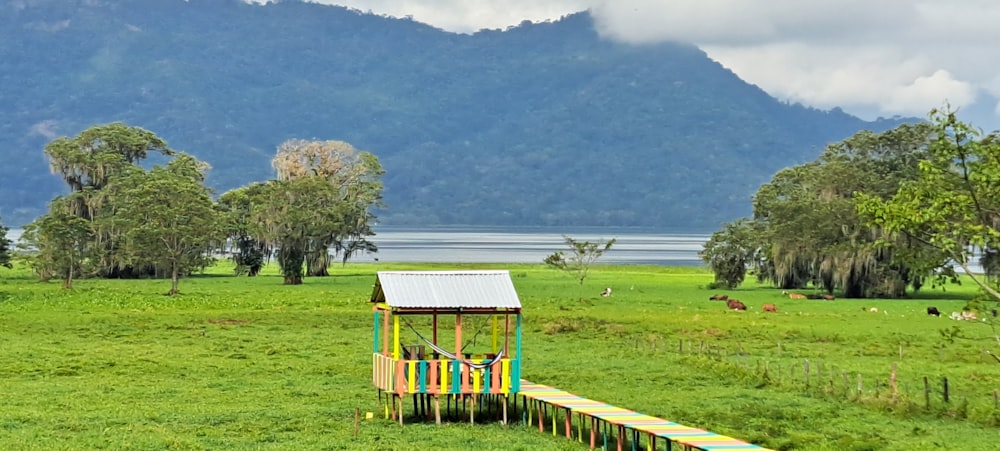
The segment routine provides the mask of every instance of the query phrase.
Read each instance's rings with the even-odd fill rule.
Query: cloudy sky
[[[1000,25],[1000,0],[359,0],[312,0],[318,3],[338,4],[365,11],[401,17],[406,16],[449,31],[467,33],[484,28],[505,28],[525,20],[537,21],[554,20],[569,13],[590,9],[602,36],[619,41],[646,43],[673,40],[694,43],[743,79],[757,85],[778,98],[826,109],[838,106],[865,119],[897,115],[925,117],[929,110],[947,103],[960,108],[975,125],[990,130],[1000,128],[1000,110],[995,99],[1000,98]]]

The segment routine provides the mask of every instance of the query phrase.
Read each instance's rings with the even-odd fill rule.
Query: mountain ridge
[[[0,14],[0,100],[11,108],[0,107],[0,156],[21,163],[0,168],[0,212],[6,224],[23,224],[44,211],[44,203],[64,191],[58,178],[48,173],[41,149],[54,136],[73,135],[94,124],[119,121],[145,128],[214,166],[208,181],[219,192],[272,176],[269,161],[278,143],[291,138],[345,140],[378,156],[387,170],[385,196],[388,208],[378,213],[383,224],[404,226],[473,225],[500,226],[624,226],[706,230],[748,213],[750,196],[780,168],[812,160],[826,145],[863,129],[884,130],[911,118],[865,122],[838,109],[824,111],[778,101],[756,86],[747,83],[693,45],[680,43],[632,45],[600,39],[587,12],[565,16],[561,20],[465,34],[450,33],[412,20],[389,18],[340,7],[295,1],[255,5],[233,0],[171,0],[78,2],[71,5],[50,0],[6,3],[7,14]]]

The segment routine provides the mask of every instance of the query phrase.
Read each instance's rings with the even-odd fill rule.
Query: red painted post
[[[565,436],[570,439],[572,438],[571,433],[571,418],[572,414],[570,408],[565,408]]]

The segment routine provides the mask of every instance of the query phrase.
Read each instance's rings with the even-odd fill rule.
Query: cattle
[[[940,317],[941,314],[938,308],[933,306],[927,308],[927,314],[935,316]]]
[[[777,308],[775,304],[764,304],[762,307],[762,311],[765,312],[777,312]]]
[[[748,309],[745,304],[738,300],[734,299],[729,299],[727,302],[727,308],[734,310],[744,311]]]
[[[607,297],[611,296],[612,292],[612,289],[609,287],[605,289],[601,294],[602,297]]]
[[[788,297],[791,299],[795,299],[802,300],[807,299],[807,296],[803,294],[799,293],[788,293]]]
[[[716,301],[727,301],[728,299],[728,295],[721,294],[717,294],[710,297],[709,300]]]
[[[823,299],[822,295],[816,294],[810,294],[806,295],[806,298],[812,300],[818,300]]]
[[[877,307],[871,307],[869,310],[869,312],[873,313],[877,313],[879,311]]]
[[[962,319],[967,320],[976,320],[977,316],[976,312],[972,311],[964,311],[961,313]]]
[[[822,299],[829,301],[831,301],[835,300],[835,299],[834,295],[830,294],[826,294],[822,296]]]

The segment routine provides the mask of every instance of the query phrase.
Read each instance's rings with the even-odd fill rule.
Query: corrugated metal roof
[[[467,271],[377,271],[377,280],[371,301],[376,302],[386,302],[390,307],[413,308],[522,308],[508,270],[471,270]]]

